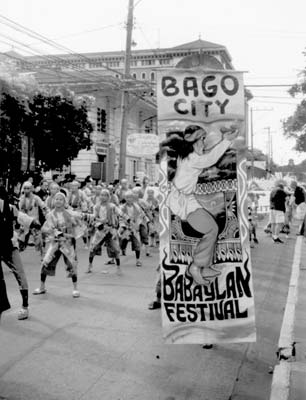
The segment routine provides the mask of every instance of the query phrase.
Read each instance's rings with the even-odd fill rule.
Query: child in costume
[[[154,190],[152,187],[148,187],[146,192],[147,196],[146,201],[149,205],[149,209],[152,215],[152,222],[149,222],[148,226],[149,232],[149,246],[152,247],[156,247],[159,235],[159,203],[155,196],[154,195]]]
[[[128,190],[125,194],[125,198],[126,202],[120,206],[122,213],[128,218],[120,218],[119,224],[120,226],[119,230],[119,234],[121,242],[122,255],[125,255],[126,250],[128,242],[131,242],[132,249],[135,253],[136,259],[136,266],[141,268],[142,264],[140,258],[140,244],[139,229],[141,224],[145,217],[144,213],[140,207],[135,203],[135,197],[132,191]]]
[[[61,256],[63,256],[66,267],[67,277],[71,277],[73,285],[72,297],[76,298],[80,296],[77,286],[77,258],[75,244],[78,237],[77,233],[77,229],[80,225],[81,213],[74,212],[65,208],[66,198],[64,194],[59,192],[55,195],[54,204],[54,209],[47,215],[45,223],[42,228],[42,232],[47,235],[47,241],[49,241],[49,246],[43,259],[42,263],[40,287],[35,290],[33,294],[38,295],[46,293],[45,283],[47,276],[55,276],[56,266]]]
[[[102,189],[99,202],[95,205],[94,210],[95,232],[91,240],[90,247],[88,273],[92,273],[94,255],[101,254],[101,250],[103,243],[106,246],[108,255],[112,261],[114,258],[117,268],[117,273],[121,275],[120,262],[120,251],[118,233],[118,218],[122,215],[121,211],[117,206],[110,202],[110,192],[106,189]]]

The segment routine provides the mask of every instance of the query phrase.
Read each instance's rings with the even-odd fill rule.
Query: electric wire
[[[91,73],[86,70],[78,68],[78,67],[71,65],[70,66],[71,68],[88,76],[94,77],[99,79],[100,81],[102,78],[102,76],[95,73]],[[135,91],[131,90],[131,93],[135,96],[139,98],[140,100],[144,101],[152,106],[156,107],[156,104],[135,92]],[[45,60],[45,58],[50,59],[53,61],[58,61],[61,63],[65,62],[67,60],[64,60],[58,56],[54,55],[45,55],[43,54],[42,56]],[[3,34],[0,34],[0,36],[3,36],[16,43],[20,44],[25,47],[34,51],[31,47],[31,46],[25,44]],[[148,82],[135,80],[136,83],[146,84],[147,88],[148,86],[151,91],[152,87],[146,83]],[[71,77],[72,75],[65,73],[67,72],[61,71],[61,74]],[[111,86],[113,86],[107,81],[102,82]],[[121,89],[118,84],[116,85],[119,90]],[[116,73],[120,73],[120,71],[114,70]],[[31,65],[35,65],[37,64],[31,63]],[[77,54],[78,56],[78,53],[74,53],[72,54]],[[28,59],[26,62],[29,63]],[[17,60],[20,61],[20,59]],[[89,60],[92,62],[90,59]]]
[[[54,48],[63,50],[67,52],[72,55],[77,56],[83,59],[92,64],[92,60],[84,55],[79,53],[75,52],[67,47],[59,44],[36,32],[28,28],[27,28],[20,24],[15,22],[12,20],[0,14],[0,18],[4,19],[6,22],[0,21],[3,24],[13,29],[26,34],[27,35],[36,38]],[[110,71],[120,75],[124,78],[124,73],[118,70],[109,67],[102,62],[102,67]],[[135,80],[136,82],[140,82],[148,87],[148,88],[152,89],[151,85],[145,81],[139,81]],[[87,75],[89,73],[86,71]]]
[[[50,39],[53,40],[59,40],[77,36],[79,36],[90,33],[96,32],[113,27],[115,27],[119,26],[123,24],[124,23],[120,22],[118,23],[100,27],[94,29],[81,31],[82,32],[77,32],[67,35],[61,36],[54,38]]]
[[[5,19],[9,23],[0,22],[1,23],[15,30],[22,32],[31,37],[37,38],[41,41],[58,50],[63,50],[67,52],[72,55],[77,56],[85,60],[90,64],[94,62],[83,54],[75,52],[67,47],[59,44],[36,32],[19,24],[0,14],[0,18]],[[124,78],[124,73],[119,70],[110,67],[102,63],[102,67],[110,71],[120,75]],[[146,85],[150,88],[152,87],[145,81],[139,81],[135,80],[135,81]],[[58,57],[62,55],[56,55],[53,57]],[[90,72],[86,71],[87,75]],[[90,74],[94,74],[93,72]],[[16,25],[17,27],[13,26]]]

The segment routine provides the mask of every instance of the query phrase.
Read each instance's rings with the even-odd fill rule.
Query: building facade
[[[233,69],[232,61],[226,47],[199,39],[195,41],[170,48],[145,49],[132,51],[130,62],[130,78],[124,77],[125,55],[123,51],[102,52],[79,54],[66,54],[39,56],[19,57],[17,64],[22,71],[30,71],[34,73],[39,84],[49,87],[65,85],[80,95],[90,95],[95,97],[95,104],[89,112],[89,119],[94,124],[93,145],[90,151],[81,151],[76,159],[72,161],[70,168],[72,173],[76,174],[80,179],[92,173],[94,168],[100,165],[101,180],[109,182],[119,177],[120,143],[121,139],[122,91],[129,91],[129,101],[126,134],[135,133],[152,133],[157,134],[157,114],[155,94],[156,72],[159,68],[191,67],[202,66],[212,69]],[[155,160],[155,155],[145,158],[141,156],[137,157],[127,154],[126,161],[126,177],[131,181],[136,177],[148,176],[150,180],[154,182],[158,181],[158,170]]]

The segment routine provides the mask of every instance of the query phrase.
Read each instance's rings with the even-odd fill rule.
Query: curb
[[[289,400],[290,380],[293,365],[290,361],[295,352],[294,333],[295,315],[295,311],[298,298],[298,283],[300,271],[301,254],[303,241],[303,236],[297,237],[294,253],[294,257],[291,269],[292,269],[288,292],[286,305],[278,344],[278,349],[277,354],[280,364],[276,366],[274,370],[270,396],[270,400]]]

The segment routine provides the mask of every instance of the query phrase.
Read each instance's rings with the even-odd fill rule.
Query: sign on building
[[[160,192],[161,196],[160,219],[161,226],[160,243],[160,255],[162,290],[162,311],[163,335],[167,343],[198,343],[251,342],[256,340],[254,299],[251,262],[248,235],[246,163],[243,148],[245,135],[244,128],[244,90],[242,73],[235,71],[215,71],[171,69],[158,72],[157,81],[158,127],[161,147],[160,170]]]
[[[103,155],[103,156],[107,155],[108,147],[109,147],[106,141],[102,139],[100,139],[96,141],[96,146],[95,144],[96,149],[96,153],[99,155]]]
[[[134,133],[127,136],[127,154],[131,156],[135,156],[142,157],[147,156],[154,157],[158,151],[159,147],[159,141],[158,136],[154,134],[144,133]]]

